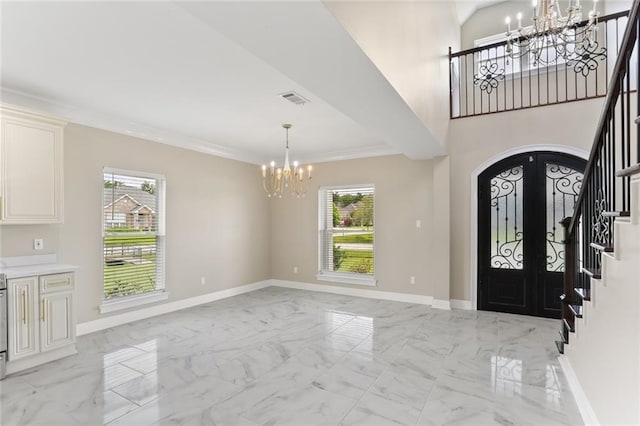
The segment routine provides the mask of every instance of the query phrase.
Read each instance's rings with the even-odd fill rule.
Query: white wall
[[[445,143],[449,120],[449,80],[448,46],[457,51],[459,45],[459,26],[454,2],[448,1],[429,2],[407,1],[362,2],[352,1],[324,1],[327,7],[395,89],[441,143]]]
[[[570,334],[569,343],[565,350],[566,356],[599,422],[604,425],[640,424],[640,314],[637,307],[640,302],[640,202],[640,179],[636,179],[632,192],[633,204],[633,223],[622,221],[615,224],[615,258],[605,254],[603,261],[602,280],[591,280],[592,301],[584,302],[584,318],[576,320],[576,334]]]

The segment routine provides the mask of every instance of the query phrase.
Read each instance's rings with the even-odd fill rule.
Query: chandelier
[[[312,165],[307,165],[307,175],[305,176],[303,167],[301,167],[297,161],[293,161],[293,168],[291,167],[289,157],[289,129],[293,126],[290,124],[283,124],[282,126],[286,131],[286,135],[285,158],[283,167],[276,168],[275,162],[271,161],[269,167],[262,165],[262,172],[263,188],[269,197],[275,197],[282,198],[283,193],[289,192],[293,195],[299,197],[304,196],[307,191],[307,182],[311,180]]]
[[[516,17],[518,26],[516,30],[512,31],[510,17],[506,18],[505,22],[507,26],[507,55],[514,59],[518,59],[528,55],[533,66],[554,64],[560,61],[568,62],[594,50],[597,45],[597,21],[599,15],[596,8],[597,0],[593,0],[593,9],[589,12],[587,21],[582,22],[582,7],[579,0],[570,0],[566,15],[562,15],[559,5],[559,0],[541,0],[538,8],[538,0],[533,0],[533,24],[527,28],[522,28],[522,13],[518,13]]]

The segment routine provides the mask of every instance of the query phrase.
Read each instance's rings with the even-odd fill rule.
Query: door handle
[[[27,310],[26,303],[26,291],[24,290],[23,289],[21,293],[22,309],[22,320],[23,324],[26,324],[26,308]]]
[[[46,314],[46,299],[43,299],[41,303],[41,309],[42,313],[41,314],[41,318],[42,322],[45,322]]]

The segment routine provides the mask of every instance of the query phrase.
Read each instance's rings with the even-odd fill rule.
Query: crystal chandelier
[[[283,124],[282,126],[286,131],[286,141],[284,166],[276,168],[276,164],[273,160],[268,167],[262,164],[262,172],[263,188],[269,197],[275,197],[282,198],[283,193],[289,192],[293,195],[300,197],[305,195],[307,191],[307,182],[311,180],[312,165],[307,165],[307,175],[305,176],[303,167],[299,166],[297,161],[293,161],[293,168],[291,168],[289,157],[289,137],[288,139],[289,129],[293,126],[290,124]]]
[[[555,64],[560,59],[566,62],[576,58],[592,48],[597,44],[597,21],[599,15],[596,8],[597,0],[593,0],[593,9],[589,12],[587,21],[582,26],[582,7],[579,0],[570,0],[566,16],[562,15],[559,5],[559,0],[541,0],[538,8],[538,0],[533,0],[533,23],[530,27],[522,28],[522,13],[518,13],[516,17],[518,25],[517,29],[512,32],[510,16],[506,18],[505,22],[507,26],[507,55],[514,59],[518,59],[526,56],[530,56],[530,61],[534,66]]]

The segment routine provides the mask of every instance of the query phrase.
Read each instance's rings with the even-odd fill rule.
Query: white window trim
[[[157,291],[134,295],[116,298],[117,299],[103,300],[100,306],[99,305],[100,314],[102,314],[133,308],[139,306],[157,302],[167,300],[169,296],[169,292],[162,290],[155,290]]]
[[[169,299],[169,293],[166,289],[166,267],[165,267],[167,256],[165,240],[165,224],[166,220],[165,216],[166,206],[166,179],[164,175],[153,173],[134,170],[104,167],[102,173],[109,173],[123,175],[128,175],[157,180],[157,185],[156,190],[158,194],[158,214],[160,218],[156,225],[158,229],[154,235],[160,236],[158,244],[163,254],[163,263],[157,272],[156,290],[155,291],[112,299],[107,300],[102,298],[99,310],[101,314],[127,309]],[[104,219],[104,203],[101,203],[100,217]],[[102,296],[104,296],[104,277],[102,280]],[[104,225],[102,228],[102,236],[104,239]]]
[[[330,271],[323,271],[323,244],[320,238],[318,238],[318,272],[315,278],[320,281],[359,285],[375,287],[377,285],[376,272],[376,228],[375,224],[377,215],[376,210],[376,192],[374,184],[352,184],[350,185],[340,185],[319,187],[318,192],[318,230],[322,232],[326,223],[326,216],[327,212],[323,209],[321,211],[321,206],[326,206],[326,193],[329,191],[349,189],[367,188],[368,187],[373,188],[374,215],[373,244],[374,274],[370,275],[354,273],[350,273]]]
[[[556,72],[565,70],[566,66],[562,68],[558,68],[566,64],[566,62],[562,62],[557,64],[539,65],[532,69],[530,60],[527,69],[520,69],[514,72],[505,72],[505,80],[516,80],[522,78],[528,78],[530,74],[551,74]],[[507,41],[507,32],[503,32],[497,34],[481,38],[474,40],[474,48],[481,48],[496,43]],[[524,30],[532,30],[533,26],[531,25],[522,29]],[[515,61],[512,57],[510,60]],[[478,64],[482,62],[481,60]]]
[[[372,276],[363,276],[366,274],[346,273],[327,271],[319,271],[315,278],[319,281],[342,283],[369,286],[375,287],[377,284],[377,280]],[[375,273],[375,260],[374,262],[374,275]],[[375,256],[375,250],[374,252],[374,258]]]

